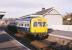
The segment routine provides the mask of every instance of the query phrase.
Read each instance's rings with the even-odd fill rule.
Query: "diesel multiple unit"
[[[44,38],[42,37],[47,37],[49,35],[47,34],[48,32],[47,24],[48,26],[47,21],[47,19],[43,18],[45,17],[39,16],[29,16],[27,17],[21,18],[16,20],[15,23],[15,27],[16,25],[17,30],[21,30],[25,32],[27,33],[25,34],[29,34],[37,38],[37,37]]]

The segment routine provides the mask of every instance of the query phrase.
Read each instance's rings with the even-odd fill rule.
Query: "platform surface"
[[[0,30],[0,50],[30,50],[30,49],[23,45],[12,37],[3,30]]]
[[[65,31],[55,30],[51,31],[53,32],[47,33],[50,35],[59,37],[64,38],[66,38],[72,40],[72,32],[70,31]]]

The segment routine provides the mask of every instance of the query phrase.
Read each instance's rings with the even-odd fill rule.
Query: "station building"
[[[43,8],[42,9],[42,10],[35,13],[32,15],[43,15],[48,21],[48,25],[49,27],[53,25],[62,25],[62,16],[57,10],[52,7],[47,9]]]

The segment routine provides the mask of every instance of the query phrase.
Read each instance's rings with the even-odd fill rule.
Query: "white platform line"
[[[70,37],[60,35],[50,34],[49,35],[61,38],[72,40],[72,38]]]

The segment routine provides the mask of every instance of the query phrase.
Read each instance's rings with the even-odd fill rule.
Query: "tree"
[[[66,15],[63,17],[63,24],[66,25],[72,25],[72,13],[70,13]]]

